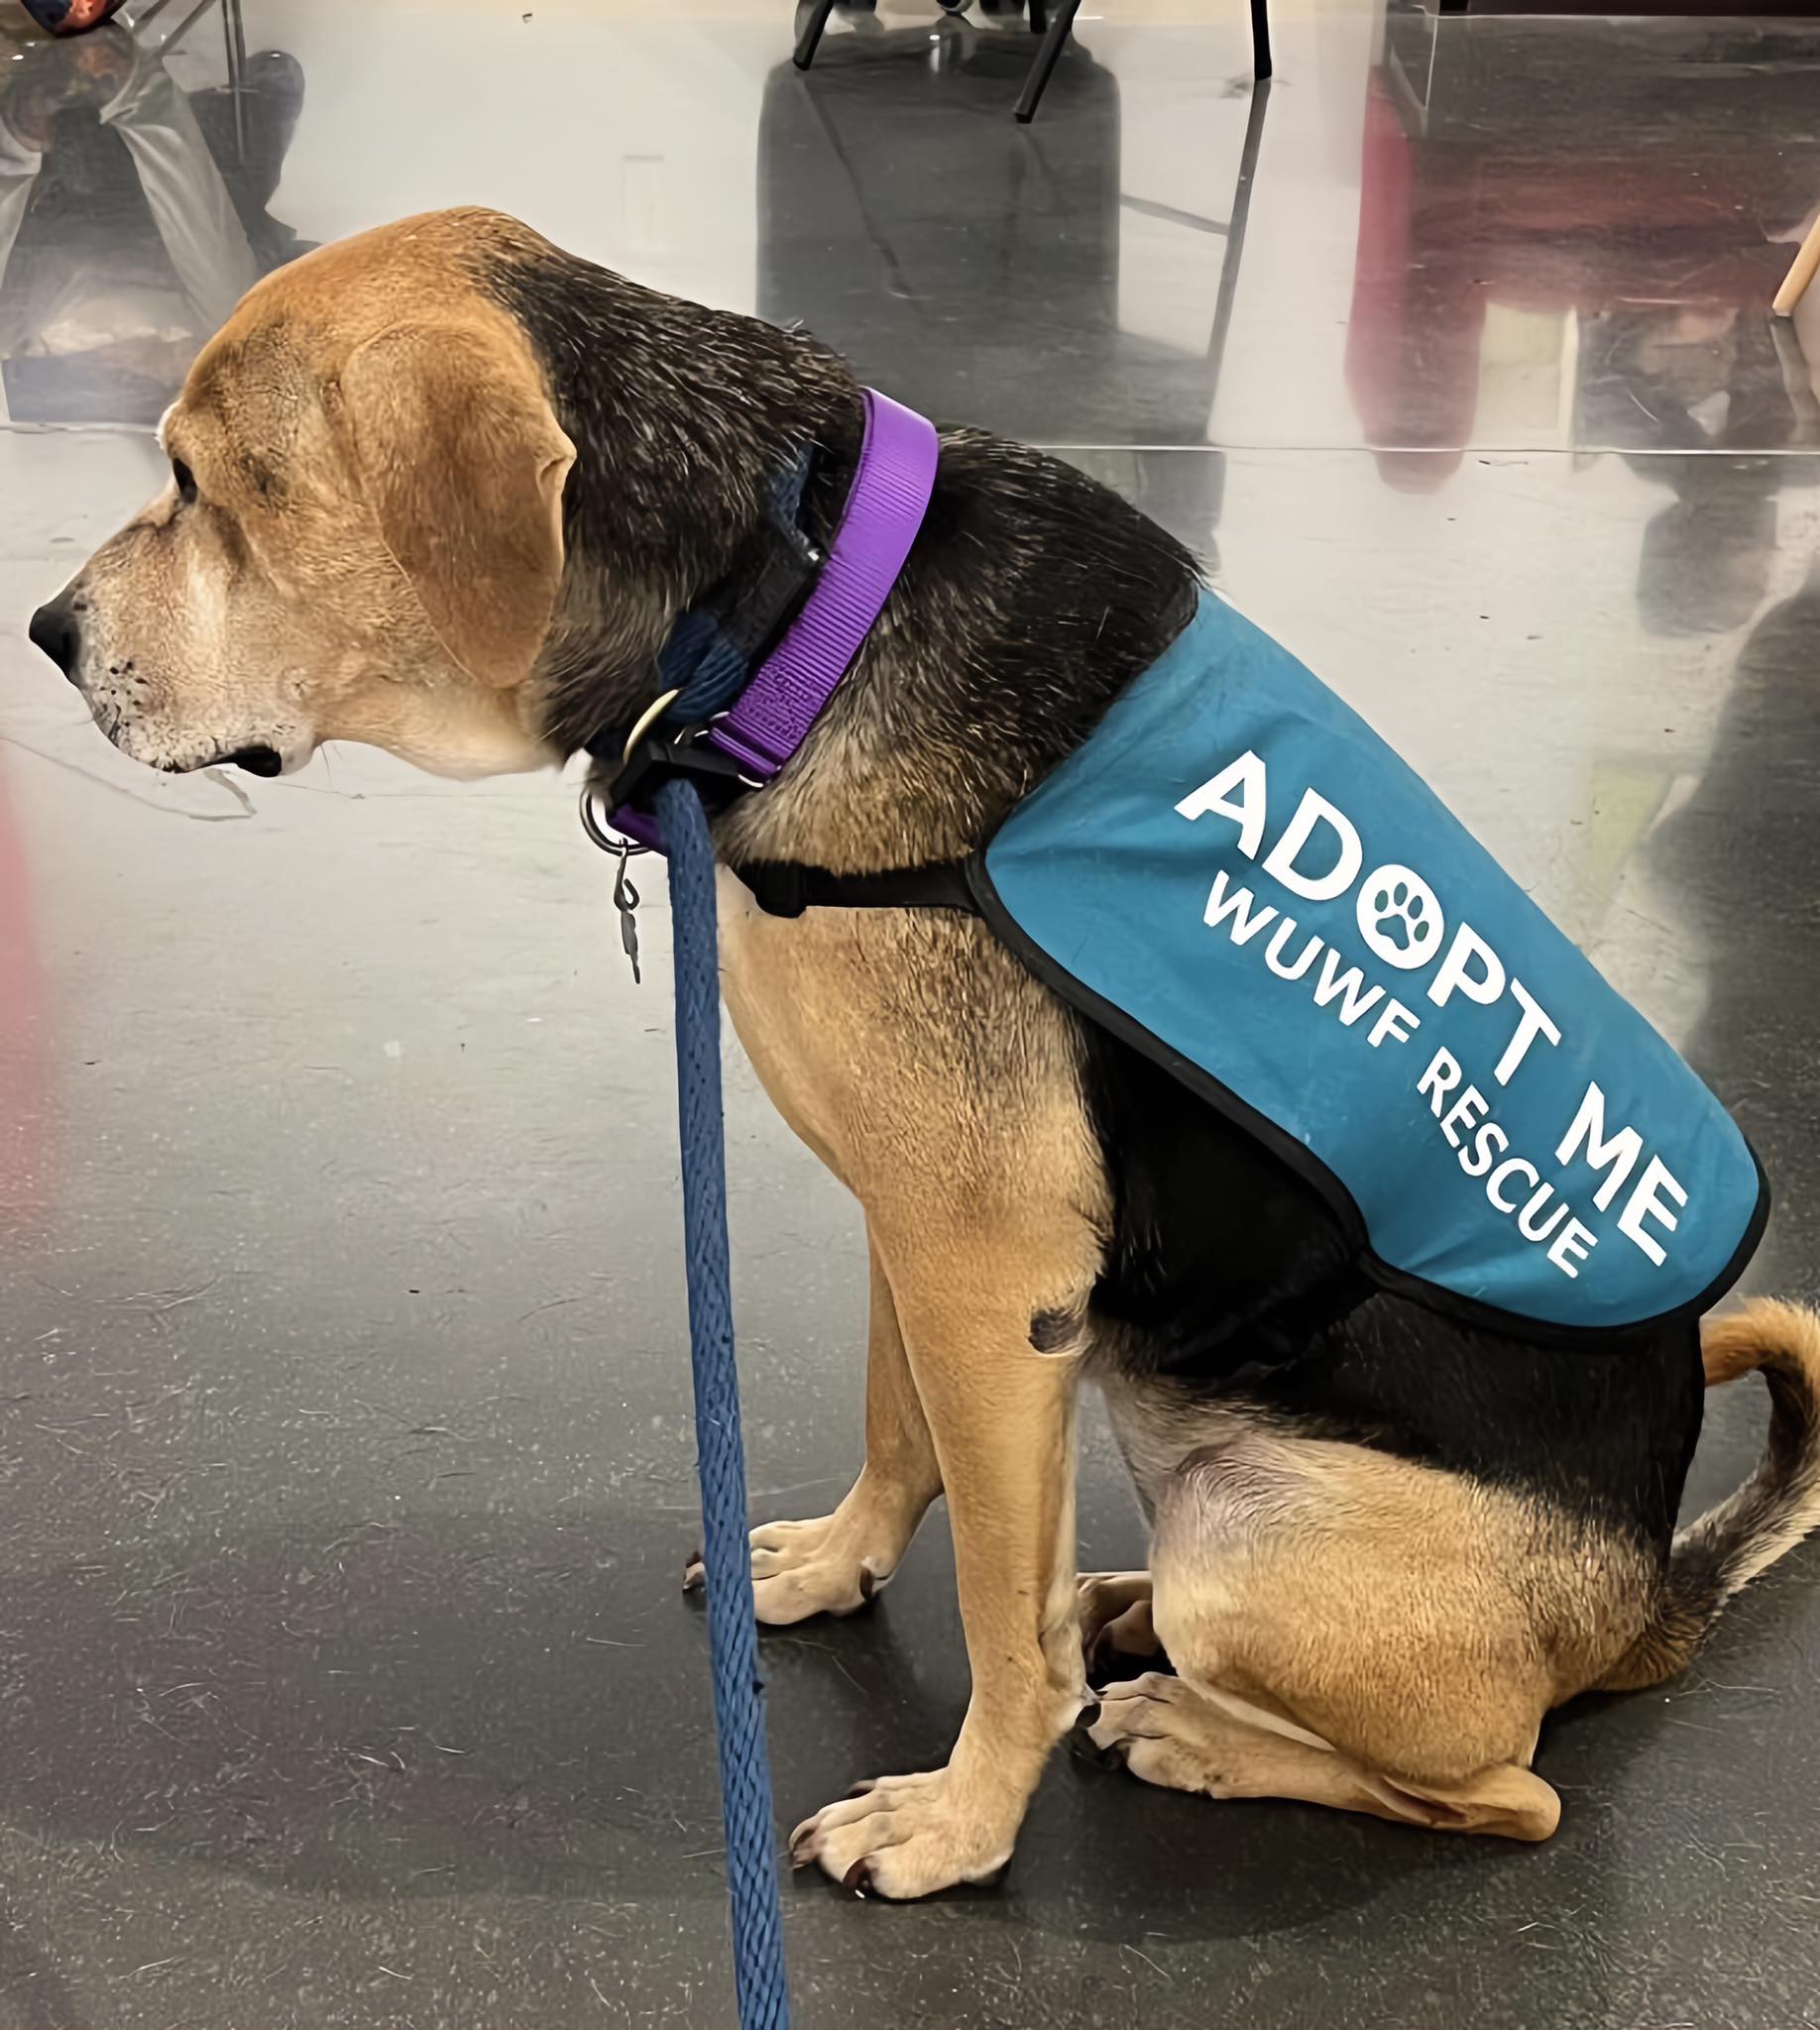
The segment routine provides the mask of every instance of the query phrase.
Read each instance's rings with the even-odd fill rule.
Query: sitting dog
[[[1544,1715],[1581,1691],[1653,1685],[1683,1667],[1725,1601],[1820,1521],[1820,1321],[1767,1300],[1714,1325],[1648,1328],[1597,1354],[1463,1323],[1386,1288],[1329,1297],[1344,1242],[1329,1204],[1276,1154],[1039,983],[977,917],[909,907],[766,916],[723,873],[725,992],[743,1043],[777,1108],[865,1208],[871,1292],[863,1470],[832,1516],[753,1531],[756,1613],[770,1625],[858,1608],[892,1575],[930,1503],[947,1495],[973,1689],[948,1765],[867,1785],[797,1829],[794,1858],[892,1898],[984,1878],[1004,1864],[1047,1756],[1089,1699],[1082,1653],[1159,1663],[1104,1687],[1091,1736],[1146,1781],[1217,1796],[1292,1796],[1431,1829],[1547,1838],[1560,1803],[1531,1765]],[[412,219],[316,252],[260,283],[199,358],[162,428],[171,482],[32,622],[118,748],[157,769],[298,768],[324,739],[362,740],[452,776],[527,768],[618,745],[658,695],[654,661],[680,613],[738,573],[785,465],[816,445],[802,514],[826,537],[859,447],[862,395],[849,368],[806,336],[655,294],[562,253],[512,219],[470,209]],[[862,873],[962,858],[1076,748],[1190,620],[1202,593],[1191,555],[1129,507],[1062,461],[970,429],[943,432],[931,509],[877,625],[795,760],[717,824],[720,858]],[[1083,1379],[1100,1386],[1154,1533],[1151,1572],[1077,1579],[1074,1521],[1076,1402]],[[1673,1524],[1707,1387],[1761,1369],[1773,1405],[1766,1456],[1749,1485],[1677,1535]]]

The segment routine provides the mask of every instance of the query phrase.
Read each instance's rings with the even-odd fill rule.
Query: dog
[[[884,1897],[913,1898],[1001,1869],[1049,1753],[1099,1694],[1090,1737],[1144,1781],[1217,1797],[1293,1797],[1431,1829],[1545,1840],[1560,1802],[1532,1764],[1544,1716],[1581,1692],[1654,1685],[1683,1667],[1727,1599],[1820,1522],[1820,1319],[1766,1299],[1713,1324],[1645,1328],[1597,1355],[1479,1328],[1381,1288],[1329,1301],[1345,1246],[1330,1206],[1274,1153],[1040,984],[976,917],[911,907],[764,916],[732,870],[761,860],[859,874],[963,857],[1068,755],[1186,623],[1202,592],[1194,557],[1123,502],[1060,460],[972,429],[950,429],[913,553],[852,670],[793,762],[717,822],[726,1001],[770,1098],[864,1208],[871,1273],[863,1469],[832,1515],[753,1530],[756,1614],[772,1626],[858,1609],[892,1576],[930,1504],[948,1499],[972,1694],[946,1766],[871,1782],[796,1829],[792,1858]],[[783,467],[818,446],[802,513],[826,541],[861,440],[861,393],[849,367],[806,335],[660,295],[563,253],[509,217],[467,209],[416,218],[316,251],[259,283],[199,357],[160,429],[171,480],[31,622],[117,748],[156,769],[294,770],[326,739],[362,740],[450,776],[539,767],[623,738],[656,697],[655,658],[679,613],[741,571]],[[1098,1385],[1154,1533],[1149,1572],[1077,1576],[1074,1494],[1077,1395]],[[1749,1484],[1677,1535],[1676,1509],[1701,1422],[1702,1388],[1761,1371],[1772,1401],[1766,1453]]]

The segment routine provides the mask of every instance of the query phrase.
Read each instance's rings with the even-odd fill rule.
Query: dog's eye
[[[191,504],[197,499],[197,486],[191,469],[180,459],[172,460],[172,474],[181,504]]]

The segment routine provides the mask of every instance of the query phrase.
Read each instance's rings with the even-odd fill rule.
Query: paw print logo
[[[1385,962],[1402,969],[1414,969],[1426,963],[1437,952],[1443,929],[1439,903],[1427,883],[1407,867],[1393,864],[1381,867],[1360,888],[1356,909],[1360,931],[1372,952]]]
[[[1385,884],[1377,890],[1372,906],[1374,919],[1379,934],[1389,940],[1406,955],[1414,951],[1427,933],[1428,920],[1422,898],[1406,881]]]

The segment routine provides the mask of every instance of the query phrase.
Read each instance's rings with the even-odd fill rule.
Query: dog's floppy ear
[[[529,358],[505,335],[478,328],[423,325],[397,326],[360,346],[345,363],[340,378],[342,419],[359,484],[386,544],[449,656],[482,683],[508,688],[526,678],[551,619],[563,565],[562,493],[576,451],[559,425]]]

